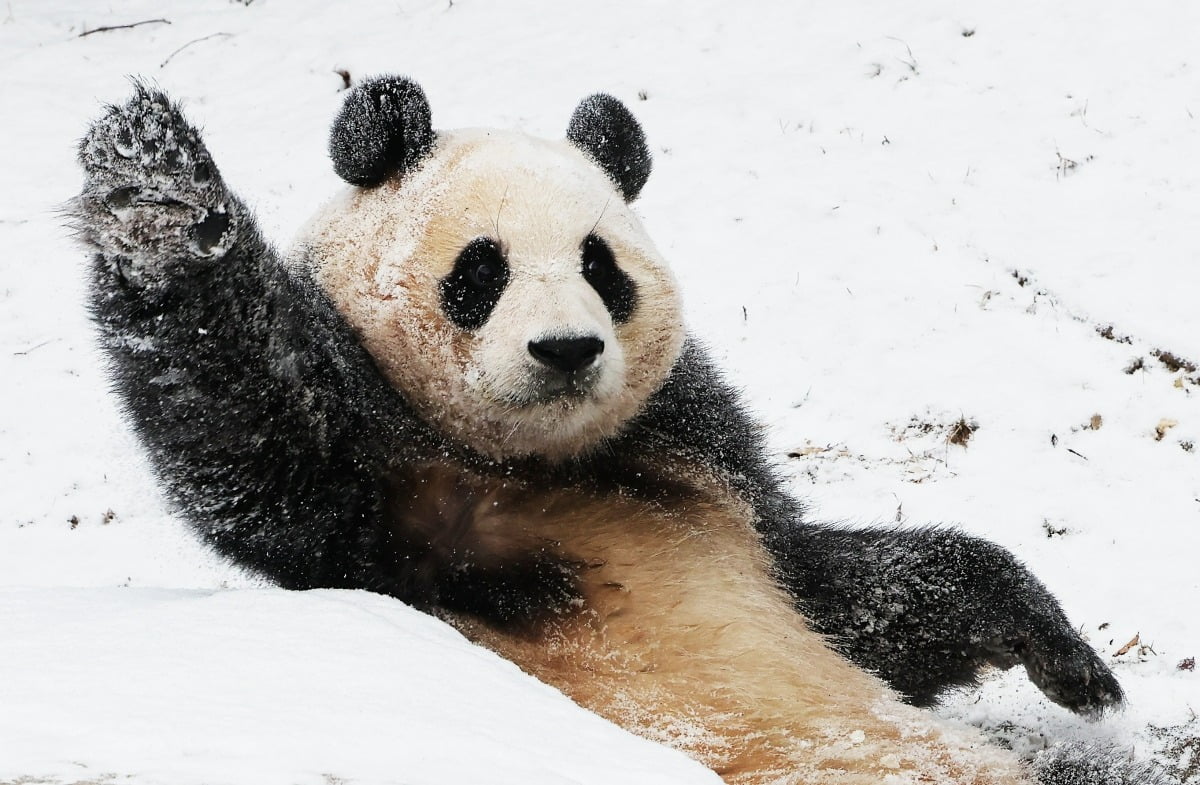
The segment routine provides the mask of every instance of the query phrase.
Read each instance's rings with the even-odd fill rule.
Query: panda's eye
[[[467,270],[467,274],[473,284],[479,287],[484,288],[494,285],[500,278],[499,270],[493,263],[484,261]]]
[[[508,266],[499,244],[490,238],[479,237],[469,243],[459,254],[452,272],[442,280],[440,285],[443,309],[452,322],[464,329],[475,330],[482,326],[489,317],[507,284],[509,276]]]
[[[599,294],[614,322],[620,323],[629,320],[637,304],[637,293],[635,284],[629,276],[618,267],[612,250],[602,238],[594,234],[589,234],[583,242],[581,250],[582,256],[582,274],[585,279]]]
[[[488,289],[507,283],[507,265],[498,244],[490,238],[480,237],[472,241],[460,252],[453,274],[457,273],[464,274],[469,283],[477,288]]]
[[[585,277],[598,282],[605,280],[609,277],[610,271],[615,264],[611,258],[598,249],[604,247],[599,243],[585,243],[583,269]]]

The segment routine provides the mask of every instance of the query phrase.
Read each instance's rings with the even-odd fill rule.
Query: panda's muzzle
[[[592,335],[583,337],[551,338],[528,342],[528,352],[542,364],[567,374],[573,374],[590,367],[604,350],[604,341]]]
[[[601,376],[601,365],[599,359],[605,348],[604,341],[596,336],[546,337],[528,342],[527,349],[535,362],[531,364],[522,390],[512,402],[522,405],[539,405],[557,401],[586,399],[594,393],[596,385]]]

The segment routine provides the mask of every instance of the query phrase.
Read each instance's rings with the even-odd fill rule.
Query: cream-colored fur
[[[772,581],[768,560],[749,522],[749,511],[714,483],[665,505],[570,490],[542,490],[508,484],[482,491],[474,526],[516,542],[553,543],[556,551],[581,567],[585,601],[574,611],[531,630],[507,631],[467,617],[449,617],[468,637],[501,654],[586,707],[636,733],[679,748],[713,768],[731,785],[801,784],[850,785],[916,783],[1010,785],[1030,782],[1025,771],[1010,754],[989,745],[976,731],[944,724],[928,713],[903,705],[883,683],[848,663],[809,630],[787,595]]]
[[[535,454],[556,459],[579,454],[627,421],[662,382],[677,357],[683,336],[677,291],[673,278],[637,219],[608,179],[573,146],[508,132],[464,131],[440,134],[435,151],[419,170],[370,190],[354,190],[339,198],[316,218],[299,244],[319,281],[357,331],[384,373],[423,415],[448,434],[489,456],[502,458]],[[473,335],[459,330],[441,313],[438,282],[450,272],[459,253],[473,238],[498,239],[510,263],[511,279],[491,319]],[[596,363],[600,377],[591,397],[517,406],[533,361],[526,348],[529,340],[564,334],[599,334],[607,347]],[[614,327],[599,296],[580,276],[582,241],[593,231],[610,245],[621,269],[637,283],[638,305],[630,321]]]

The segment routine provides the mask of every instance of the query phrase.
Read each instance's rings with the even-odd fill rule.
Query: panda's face
[[[302,245],[318,279],[357,332],[385,375],[423,416],[456,439],[489,456],[503,458],[536,455],[556,460],[581,454],[618,430],[662,383],[678,355],[683,335],[677,291],[671,276],[617,188],[589,159],[569,144],[496,131],[443,133],[421,167],[370,190],[354,190],[320,214]]]

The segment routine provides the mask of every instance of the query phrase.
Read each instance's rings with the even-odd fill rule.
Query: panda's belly
[[[601,496],[566,489],[538,490],[514,487],[490,490],[485,514],[489,533],[509,535],[506,548],[548,542],[578,570],[582,599],[530,628],[489,622],[468,614],[449,614],[447,619],[472,640],[488,647],[595,712],[636,733],[678,747],[712,767],[730,783],[879,783],[891,775],[896,782],[1013,783],[1028,781],[1015,763],[972,733],[941,726],[928,714],[900,704],[880,681],[846,662],[809,630],[786,594],[771,580],[769,563],[741,504],[702,492],[667,507],[617,495]]]

